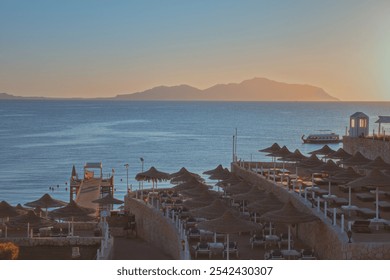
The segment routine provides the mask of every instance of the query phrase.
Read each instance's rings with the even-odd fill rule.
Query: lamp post
[[[128,169],[129,165],[127,162],[124,166],[126,167],[126,172],[127,178],[126,185],[127,189],[126,187],[128,193],[129,189],[128,178]]]
[[[143,172],[144,168],[144,160],[141,156],[140,160],[141,162],[141,172]],[[140,182],[141,186],[141,199],[143,199],[143,181]]]

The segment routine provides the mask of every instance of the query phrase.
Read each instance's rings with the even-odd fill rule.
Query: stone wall
[[[25,246],[29,247],[34,246],[87,246],[98,245],[101,243],[102,237],[51,237],[46,238],[42,237],[37,238],[17,237],[12,238],[4,238],[0,239],[1,243],[9,242],[13,242],[19,246]]]
[[[296,194],[285,189],[274,183],[267,180],[261,175],[244,168],[238,166],[234,162],[231,166],[231,171],[248,181],[268,191],[272,191],[281,201],[286,202],[290,199],[294,206],[303,211],[309,211],[318,217],[319,221],[307,223],[299,224],[292,230],[292,234],[299,238],[316,251],[320,259],[336,260],[345,259],[390,259],[390,242],[386,243],[348,243],[348,238],[345,231],[341,231],[340,225],[332,226],[330,219],[324,217],[323,212],[317,212],[317,208],[312,208],[310,203],[305,201]]]
[[[354,154],[359,151],[366,157],[374,160],[377,156],[381,156],[387,163],[390,163],[390,142],[381,140],[374,140],[366,138],[357,138],[345,136],[343,138],[343,148],[349,153]]]
[[[169,218],[163,216],[159,211],[143,201],[126,196],[125,201],[125,211],[135,215],[137,235],[148,242],[149,242],[169,255],[174,259],[181,259],[181,241],[174,225]]]

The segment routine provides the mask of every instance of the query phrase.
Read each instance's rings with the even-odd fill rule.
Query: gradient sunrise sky
[[[158,1],[146,0],[140,1],[66,0],[0,1],[0,92],[25,96],[75,97],[107,97],[140,91],[161,85],[172,85],[187,84],[203,89],[218,83],[238,82],[255,77],[263,77],[282,82],[314,85],[325,89],[328,93],[345,101],[354,100],[390,100],[390,0],[367,1],[357,0],[258,1],[200,0],[192,1],[174,0]]]

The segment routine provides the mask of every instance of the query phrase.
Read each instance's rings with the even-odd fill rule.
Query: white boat
[[[327,144],[338,143],[342,142],[342,140],[338,134],[332,133],[319,133],[317,134],[311,134],[305,138],[305,136],[304,134],[301,138],[305,144]]]

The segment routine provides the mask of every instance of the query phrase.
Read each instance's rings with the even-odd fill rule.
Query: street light
[[[128,169],[129,165],[127,162],[124,166],[126,167],[127,180],[126,183],[127,189],[126,187],[128,193],[129,190],[128,179]]]
[[[140,160],[141,162],[141,172],[143,172],[144,168],[144,160],[141,156]],[[143,200],[143,181],[140,182],[141,190],[141,200]]]

